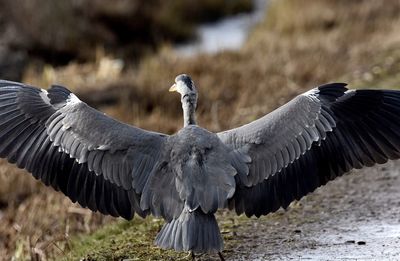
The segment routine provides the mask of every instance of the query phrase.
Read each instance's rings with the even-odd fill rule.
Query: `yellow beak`
[[[169,88],[169,92],[176,92],[177,91],[176,86],[176,84],[174,84]]]

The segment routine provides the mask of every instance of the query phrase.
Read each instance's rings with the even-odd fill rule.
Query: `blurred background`
[[[189,0],[110,0],[0,0],[0,78],[18,81],[46,88],[55,83],[66,86],[88,104],[116,118],[142,128],[171,134],[182,127],[182,114],[178,96],[169,94],[168,89],[177,74],[186,73],[191,75],[200,93],[198,120],[200,125],[213,131],[217,131],[241,125],[262,116],[302,92],[325,82],[344,81],[355,87],[399,88],[400,81],[400,2],[396,0],[379,1],[371,0],[210,0],[201,1]],[[81,208],[63,196],[40,184],[27,174],[1,160],[0,165],[0,260],[50,260],[69,257],[76,247],[74,240],[117,220],[96,214]],[[148,247],[159,225],[156,221],[150,220],[140,224],[151,227],[142,244]]]

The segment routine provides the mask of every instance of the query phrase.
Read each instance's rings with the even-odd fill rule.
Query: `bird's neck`
[[[197,96],[195,95],[185,95],[181,100],[182,104],[184,120],[184,127],[188,126],[189,125],[196,125],[195,112],[197,105]]]

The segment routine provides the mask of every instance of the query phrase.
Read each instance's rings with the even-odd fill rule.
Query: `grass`
[[[78,260],[83,258],[86,260],[121,260],[125,259],[134,260],[145,260],[151,257],[158,257],[152,260],[175,260],[184,258],[185,254],[172,251],[164,251],[156,247],[151,243],[162,225],[162,221],[150,218],[145,219],[135,218],[132,222],[124,221],[119,221],[106,226],[102,229],[95,232],[89,236],[79,236],[70,240],[70,246],[73,250],[64,257],[65,260]]]
[[[81,97],[90,99],[93,94],[107,93],[111,90],[117,90],[113,104],[102,103],[99,108],[113,116],[142,128],[171,133],[179,129],[182,124],[179,96],[168,95],[168,89],[176,75],[185,72],[192,76],[200,92],[198,118],[200,125],[214,131],[238,126],[255,119],[279,106],[298,94],[312,87],[326,82],[341,81],[351,83],[350,87],[400,88],[400,19],[398,15],[400,8],[398,1],[377,1],[317,0],[271,0],[265,21],[255,28],[246,44],[241,50],[212,55],[202,55],[190,58],[179,57],[167,45],[155,55],[142,60],[138,67],[130,68],[120,64],[118,59],[100,52],[95,62],[85,64],[71,63],[66,67],[54,68],[49,66],[44,69],[31,68],[25,73],[24,81],[39,86],[46,86],[52,83],[60,83],[68,86]],[[150,218],[144,220],[136,219],[131,222],[120,221],[81,209],[61,195],[46,188],[21,171],[17,171],[2,161],[0,171],[0,255],[8,259],[14,256],[19,260],[32,260],[38,257],[51,260],[61,257],[72,260],[84,257],[98,260],[121,257],[156,259],[183,256],[174,252],[162,251],[152,246],[155,235],[161,223]],[[251,225],[251,220],[222,213],[219,219],[222,230],[228,231],[224,235],[228,252],[236,248],[241,241],[232,237],[231,219],[241,226]],[[267,223],[279,222],[279,213],[262,218]]]
[[[191,257],[184,253],[171,250],[163,250],[153,245],[155,237],[162,226],[164,222],[161,220],[148,217],[146,219],[136,218],[131,221],[126,221],[122,220],[109,224],[89,235],[81,235],[75,236],[69,239],[69,248],[73,251],[68,251],[61,256],[65,261],[74,260],[121,260],[125,259],[132,260],[191,260]],[[226,249],[225,254],[231,254],[240,242],[242,240],[236,236],[236,231],[244,231],[246,227],[251,226],[251,220],[243,216],[236,216],[225,211],[220,211],[218,214],[219,223]],[[266,222],[272,223],[277,221],[283,215],[283,210],[270,216]],[[206,255],[205,258],[217,258],[217,255]]]

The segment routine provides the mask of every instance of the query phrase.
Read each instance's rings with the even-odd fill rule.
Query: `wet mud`
[[[259,219],[253,218],[247,220],[242,217],[236,221],[232,229],[225,233],[230,234],[231,241],[227,243],[225,255],[228,260],[400,260],[400,161],[396,161],[361,170],[356,170],[327,184],[301,200],[291,204],[287,210],[281,210],[275,213]]]

